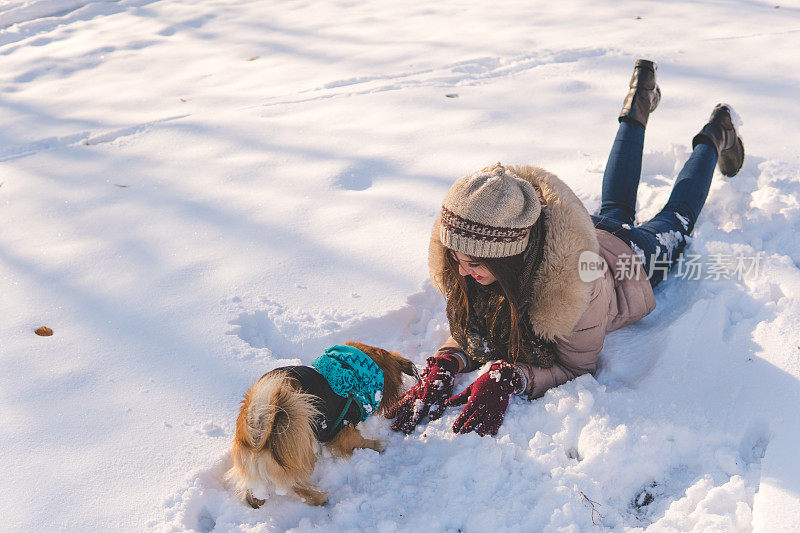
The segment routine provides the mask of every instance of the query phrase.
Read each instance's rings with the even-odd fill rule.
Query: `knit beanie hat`
[[[440,238],[443,245],[453,251],[479,258],[495,258],[512,256],[523,252],[527,245],[531,228],[536,222],[541,212],[541,204],[533,186],[498,163],[475,173],[461,178],[452,185],[444,199],[442,207]]]

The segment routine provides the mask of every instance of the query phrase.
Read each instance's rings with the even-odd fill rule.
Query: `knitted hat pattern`
[[[453,251],[477,258],[495,258],[512,256],[523,252],[527,246],[531,227],[535,224],[541,213],[541,204],[534,188],[530,183],[518,177],[499,163],[459,179],[452,185],[444,199],[441,213],[440,238],[443,245]]]

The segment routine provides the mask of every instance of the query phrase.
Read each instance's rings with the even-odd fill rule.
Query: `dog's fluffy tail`
[[[235,490],[252,505],[252,491],[263,487],[268,481],[285,490],[309,481],[314,469],[316,445],[313,424],[318,411],[314,403],[314,396],[302,392],[296,387],[293,379],[282,371],[268,373],[256,382],[245,395],[237,421],[232,450],[233,467],[227,472],[226,477],[234,486]]]

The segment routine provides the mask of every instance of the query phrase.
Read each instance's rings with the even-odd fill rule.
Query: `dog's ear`
[[[365,353],[372,358],[375,359],[376,353],[377,352],[382,350],[379,348],[367,345],[360,342],[350,340],[345,343],[345,345],[351,346]]]
[[[363,352],[375,362],[384,372],[391,371],[390,365],[395,364],[393,360],[394,359],[389,352],[381,348],[368,345],[359,342],[351,341],[347,341],[345,344],[353,347]]]
[[[413,377],[419,381],[420,377],[416,366],[413,362],[394,351],[388,352],[397,360],[402,372],[405,374]]]
[[[387,366],[388,360],[393,360],[401,372],[414,378],[419,381],[420,377],[417,369],[413,362],[394,351],[389,351],[376,347],[353,341],[349,341],[344,344],[357,348],[366,354],[370,357],[381,367]]]
[[[416,373],[416,368],[413,363],[396,352],[391,352],[384,349],[352,341],[345,343],[362,351],[370,357],[384,371],[384,386],[382,399],[378,407],[378,412],[386,412],[389,407],[394,404],[399,397],[403,385],[402,374],[406,374],[419,379]]]

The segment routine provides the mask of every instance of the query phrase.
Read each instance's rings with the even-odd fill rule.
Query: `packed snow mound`
[[[312,508],[292,498],[264,490],[267,503],[256,511],[237,501],[219,479],[230,462],[224,455],[215,466],[197,473],[186,488],[165,502],[168,523],[160,525],[161,530],[234,531],[267,531],[333,529],[344,531],[381,530],[543,530],[576,527],[587,531],[594,525],[610,528],[657,528],[662,531],[751,531],[753,498],[758,484],[765,441],[760,433],[748,433],[737,443],[722,435],[704,436],[685,426],[673,424],[667,416],[638,416],[647,400],[638,394],[611,394],[591,377],[582,377],[548,394],[534,406],[522,400],[513,400],[498,436],[484,439],[474,434],[456,436],[450,428],[457,413],[451,412],[404,438],[389,429],[385,420],[369,419],[362,430],[371,437],[389,439],[390,447],[382,454],[358,449],[351,461],[335,460],[324,451],[314,478],[332,497],[326,509]]]

